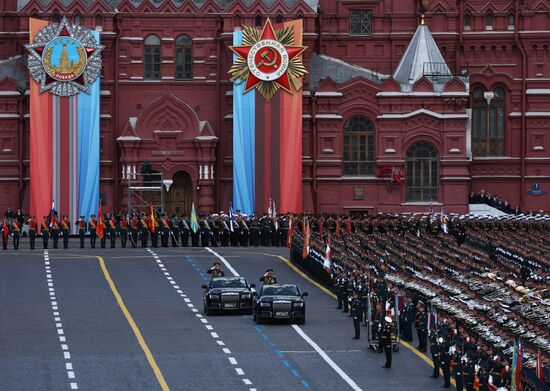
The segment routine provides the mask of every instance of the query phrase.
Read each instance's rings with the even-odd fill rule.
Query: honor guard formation
[[[408,214],[348,215],[268,214],[247,216],[238,212],[229,216],[222,212],[193,219],[186,216],[146,213],[91,215],[71,222],[65,214],[60,219],[55,211],[39,220],[7,210],[2,225],[4,250],[11,236],[14,249],[21,248],[21,236],[28,236],[30,249],[35,249],[35,239],[40,238],[44,249],[68,248],[71,234],[77,232],[80,248],[134,247],[228,247],[269,246],[290,247],[291,261],[314,278],[332,289],[337,299],[337,309],[351,318],[354,332],[351,337],[370,354],[384,353],[383,369],[392,369],[392,355],[404,346],[431,361],[434,367],[425,377],[442,378],[442,387],[449,388],[453,384],[459,390],[511,390],[520,379],[525,390],[545,390],[550,358],[550,258],[550,216],[542,214],[510,214],[498,217],[430,213]],[[279,284],[270,267],[259,279],[263,284],[259,294],[243,279],[226,277],[219,261],[205,272],[222,286],[205,286],[205,309],[223,309],[223,302],[216,302],[212,289],[230,288],[234,282],[243,293],[251,292],[241,303],[258,321],[284,314],[299,323],[305,322],[305,296],[296,285]],[[274,307],[273,294],[292,296],[302,312],[286,312]]]

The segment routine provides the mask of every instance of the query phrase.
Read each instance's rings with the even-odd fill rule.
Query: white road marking
[[[56,331],[59,339],[64,360],[70,360],[71,356],[68,345],[66,342],[66,337],[64,334],[63,326],[61,322],[60,312],[58,310],[58,303],[55,295],[55,291],[51,268],[50,267],[50,259],[48,254],[48,250],[44,250],[44,262],[46,274],[46,281],[52,308],[52,312],[55,324]],[[65,369],[69,379],[75,379],[75,373],[71,362],[65,362]],[[78,390],[78,386],[77,382],[73,381],[69,382],[70,390]]]
[[[353,390],[358,391],[363,391],[340,367],[307,335],[299,326],[293,324],[292,327],[324,360]],[[234,269],[228,261],[222,256],[208,247],[204,248],[214,255],[223,262],[227,269],[235,276],[239,276],[238,272]]]
[[[198,309],[194,307],[190,300],[183,292],[161,262],[160,258],[149,248],[147,250],[153,257],[156,261],[167,280],[174,288],[176,291],[183,299],[189,308],[201,322],[207,330],[211,331],[211,335],[219,346],[225,346],[225,343],[222,341],[217,333],[212,331],[213,327],[209,324],[208,320],[203,317],[203,315],[198,313]],[[234,368],[239,376],[244,376],[245,374],[242,368]],[[228,360],[233,365],[238,365],[237,360],[233,357],[229,357]],[[231,354],[231,351],[227,348],[221,348],[225,354]],[[242,381],[247,385],[252,385],[252,382],[246,378]],[[226,264],[229,270],[235,271],[230,265]],[[256,391],[256,389],[252,388],[250,390]]]

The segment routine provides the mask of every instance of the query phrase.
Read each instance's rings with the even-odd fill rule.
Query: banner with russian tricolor
[[[80,215],[88,216],[96,211],[99,200],[100,126],[100,93],[101,49],[99,32],[69,24],[65,18],[60,24],[49,24],[45,21],[29,18],[30,43],[26,46],[29,51],[30,93],[30,215],[41,216],[49,212],[52,200],[56,201],[57,211],[62,214],[67,213],[72,221],[76,221]]]
[[[301,55],[306,48],[302,46],[303,25],[301,20],[290,21],[274,27],[268,19],[264,27],[260,29],[245,27],[234,32],[233,41],[234,63],[230,71],[234,82],[233,99],[233,207],[245,213],[250,214],[257,210],[264,211],[270,207],[270,199],[279,205],[279,210],[283,213],[289,212],[300,213],[302,208],[302,78],[306,72],[302,62]]]

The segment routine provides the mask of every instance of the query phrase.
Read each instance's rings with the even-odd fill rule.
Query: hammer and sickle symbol
[[[277,51],[270,47],[266,47],[267,50],[262,52],[259,56],[264,60],[258,61],[260,62],[256,65],[259,67],[263,65],[270,67],[277,68],[276,61],[277,63],[278,57]],[[271,53],[272,57],[270,55]]]

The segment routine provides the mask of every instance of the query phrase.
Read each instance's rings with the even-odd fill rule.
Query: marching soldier
[[[221,277],[225,276],[224,275],[224,271],[221,268],[221,266],[219,262],[215,262],[211,268],[207,270],[207,274],[211,274],[212,278]]]
[[[84,248],[84,244],[86,231],[87,227],[87,223],[85,220],[85,216],[80,216],[80,219],[75,223],[78,227],[78,231],[80,242],[80,249]]]
[[[67,214],[64,214],[61,223],[61,233],[63,237],[63,248],[66,249],[68,248],[70,232],[70,222],[69,218]]]
[[[475,373],[475,364],[473,354],[473,352],[469,352],[467,357],[465,361],[466,361],[466,364],[464,368],[464,377],[465,387],[467,391],[474,391]]]
[[[267,269],[265,274],[259,279],[264,285],[269,285],[278,283],[276,278],[273,274],[273,269]]]
[[[139,222],[136,213],[133,213],[130,222],[130,236],[132,248],[136,248],[138,239],[138,230]]]
[[[95,219],[95,214],[91,214],[90,217],[89,225],[90,239],[90,244],[92,249],[96,248],[95,247],[97,235],[97,222]]]
[[[35,239],[37,234],[38,224],[37,224],[35,216],[30,216],[29,221],[28,219],[29,231],[30,248],[34,250],[35,244]]]
[[[392,318],[388,316],[384,317],[385,324],[380,333],[380,339],[379,337],[380,345],[381,349],[383,349],[385,353],[386,360],[385,364],[382,368],[391,368],[392,362],[392,341],[391,336],[392,332],[391,327],[392,329]]]
[[[41,233],[43,241],[43,248],[48,250],[48,246],[50,234],[48,219],[48,216],[44,216],[44,217],[41,223]]]
[[[109,214],[108,213],[108,218],[106,222],[107,228],[107,232],[109,236],[110,242],[110,248],[115,248],[116,246],[116,241],[117,225],[115,220],[114,217]]]
[[[20,222],[16,219],[14,219],[12,223],[12,227],[13,245],[15,250],[17,250],[19,246],[21,231]]]
[[[119,228],[121,243],[121,247],[126,249],[126,245],[128,237],[128,222],[127,217],[122,214],[121,214],[119,222]]]
[[[353,339],[360,339],[360,324],[362,320],[363,312],[363,305],[361,300],[357,291],[354,291],[352,295],[351,308],[351,313],[353,321],[354,328],[355,334]]]
[[[141,214],[140,225],[141,241],[141,245],[142,249],[147,247],[148,237],[149,228],[148,227],[148,221],[144,213]]]
[[[166,214],[164,212],[160,221],[161,239],[161,243],[162,247],[168,247],[169,238],[170,234],[170,224]]]
[[[51,225],[51,234],[53,241],[53,247],[54,249],[58,249],[58,243],[60,231],[59,226],[59,224],[56,217],[57,217],[57,211],[55,214],[54,221],[50,223]]]

